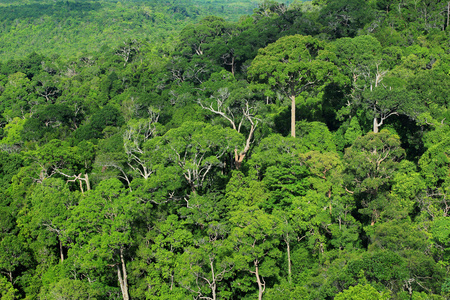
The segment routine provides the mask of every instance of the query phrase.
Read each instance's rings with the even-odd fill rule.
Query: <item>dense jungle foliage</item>
[[[203,17],[210,15],[220,16],[226,20],[237,20],[242,14],[251,14],[253,9],[259,4],[256,0],[232,0],[228,1],[212,0],[132,0],[124,1],[102,0],[74,0],[70,1],[56,0],[43,0],[27,1],[23,0],[5,1],[0,0],[0,60],[23,58],[33,51],[49,56],[56,54],[66,57],[77,57],[87,53],[103,51],[108,48],[117,46],[118,41],[129,39],[138,39],[149,44],[152,48],[158,47],[162,43],[171,48],[180,29],[186,25],[199,20]]]
[[[2,60],[0,64],[0,299],[356,299],[450,299],[450,118],[449,103],[450,87],[449,2],[437,0],[318,0],[285,4],[266,0],[255,7],[249,1],[139,1],[19,1],[23,6],[0,4]],[[237,18],[238,7],[254,11]],[[230,2],[235,4],[236,12],[227,11]],[[64,37],[73,41],[66,47]]]

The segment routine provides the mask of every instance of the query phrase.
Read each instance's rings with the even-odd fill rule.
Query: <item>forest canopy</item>
[[[0,299],[433,299],[450,299],[450,104],[449,1],[321,0],[302,2],[193,0],[177,1],[18,1],[0,2]]]

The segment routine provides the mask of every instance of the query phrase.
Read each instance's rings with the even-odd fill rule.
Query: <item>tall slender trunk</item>
[[[120,257],[121,261],[122,273],[121,272],[119,264],[117,267],[118,277],[118,279],[120,286],[122,294],[124,300],[129,300],[128,288],[127,279],[127,275],[125,262],[123,254],[123,248],[120,248]],[[123,274],[123,278],[122,276]]]
[[[233,55],[231,65],[231,70],[233,77],[235,74],[235,58]]]
[[[376,112],[376,105],[375,103],[373,110],[374,117],[373,118],[373,131],[374,133],[378,133],[378,132],[380,125],[377,119]]]
[[[447,7],[447,24],[446,28],[450,27],[449,26],[450,12],[450,2],[449,0]]]
[[[61,264],[64,260],[63,248],[61,239],[58,235],[59,243],[60,256]]]
[[[291,260],[290,245],[288,233],[285,240],[287,246],[288,264],[288,276],[289,284],[293,283],[292,282],[292,277],[291,264]]]
[[[216,279],[215,275],[214,270],[213,260],[210,259],[210,265],[212,276],[212,284],[211,282],[210,287],[212,292],[213,300],[216,300]]]
[[[291,101],[291,136],[293,137],[297,136],[295,134],[295,130],[296,114],[296,110],[295,95],[291,95],[290,97]]]
[[[259,264],[257,260],[254,261],[255,269],[255,274],[258,286],[259,292],[258,296],[258,300],[262,300],[262,296],[265,290],[265,283],[263,278],[259,276]]]
[[[86,190],[89,191],[91,189],[88,175],[89,174],[85,173],[85,178],[84,180],[86,184]]]

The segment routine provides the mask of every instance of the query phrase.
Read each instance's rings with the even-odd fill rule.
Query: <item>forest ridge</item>
[[[292,3],[236,1],[165,1],[19,1],[0,4],[0,299],[302,299],[450,299],[450,198],[450,76],[449,1],[423,0],[318,0]]]
[[[0,1],[0,60],[4,61],[15,58],[22,58],[34,51],[49,56],[57,54],[67,57],[79,56],[86,53],[97,52],[104,47],[115,47],[121,41],[128,39],[138,39],[144,42],[148,42],[153,47],[164,42],[170,48],[179,31],[188,24],[195,22],[208,15],[214,15],[222,17],[227,20],[237,20],[241,15],[251,14],[253,9],[258,6],[259,0],[231,0],[226,2],[218,0],[169,0],[165,1],[155,0],[142,1],[138,0],[117,1],[107,0],[72,0],[68,1],[38,0],[15,0]]]

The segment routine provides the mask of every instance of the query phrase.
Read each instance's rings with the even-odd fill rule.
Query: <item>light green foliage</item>
[[[123,137],[123,147],[127,157],[127,164],[133,171],[133,176],[138,177],[139,176],[146,180],[154,171],[157,160],[153,159],[151,150],[155,150],[150,147],[150,150],[146,145],[148,141],[160,134],[162,130],[161,125],[157,123],[159,116],[157,112],[151,112],[149,118],[136,120],[133,119],[128,122]]]
[[[21,234],[27,238],[29,245],[33,252],[35,259],[39,262],[42,267],[49,268],[57,261],[63,262],[66,257],[64,253],[67,249],[63,243],[67,238],[67,231],[70,226],[70,220],[72,209],[78,204],[78,194],[70,192],[68,187],[62,179],[48,178],[39,185],[34,188],[30,196],[30,207],[26,210],[22,210],[22,214],[17,221]],[[44,270],[39,271],[44,273]]]
[[[377,134],[370,133],[356,140],[352,147],[348,148],[346,152],[345,159],[350,163],[349,168],[354,171],[357,177],[362,179],[361,184],[358,185],[362,192],[375,187],[371,184],[372,180],[379,181],[378,186],[385,182],[389,172],[393,171],[397,163],[402,157],[404,150],[400,147],[400,143],[398,135],[393,134],[386,130],[384,130]],[[367,180],[367,186],[363,183]]]
[[[146,284],[145,297],[149,299],[183,299],[187,294],[185,289],[180,286],[176,285],[176,282],[185,280],[186,272],[179,272],[176,268],[182,264],[179,260],[185,248],[192,244],[193,240],[192,233],[185,229],[182,222],[176,215],[170,215],[161,220],[153,230],[147,232],[145,239],[148,242],[140,244],[138,256],[143,259],[143,264],[139,266],[140,272],[144,272]]]
[[[325,124],[320,122],[312,122],[300,121],[296,123],[297,138],[301,138],[301,144],[305,147],[301,150],[306,153],[305,149],[313,151],[328,152],[336,152],[336,147],[333,141],[333,138],[331,133]]]
[[[6,279],[7,278],[3,276],[1,277],[0,278],[0,292],[1,300],[12,300],[17,299],[17,296],[18,290],[14,288],[12,284]]]
[[[244,291],[253,290],[254,282],[258,284],[259,290],[259,294],[262,295],[265,284],[265,278],[277,275],[278,269],[276,262],[281,255],[280,251],[277,247],[279,241],[276,236],[280,233],[277,224],[279,221],[273,216],[254,206],[240,206],[239,210],[231,212],[230,222],[232,226],[229,238],[234,250],[233,255],[236,270],[248,271],[256,277],[252,280],[246,277],[233,283],[234,288]]]
[[[203,237],[195,242],[195,246],[191,246],[185,249],[185,251],[179,258],[177,269],[177,274],[179,274],[179,284],[193,294],[199,296],[211,295],[214,299],[218,293],[218,297],[230,297],[231,293],[226,291],[225,286],[221,282],[231,278],[233,274],[235,263],[232,257],[233,250],[230,241],[226,239],[228,232],[227,225],[216,222],[208,223],[207,236]]]
[[[95,189],[88,192],[85,197],[81,199],[77,207],[73,210],[65,244],[70,247],[68,255],[73,258],[73,271],[81,273],[85,277],[97,280],[101,278],[115,277],[114,285],[119,281],[121,285],[127,285],[126,261],[129,247],[133,244],[132,233],[132,224],[137,215],[138,209],[136,199],[126,191],[118,179],[110,179],[101,182]],[[122,288],[122,294],[128,293],[127,288]],[[108,280],[102,284],[107,284]]]
[[[249,163],[253,165],[255,170],[259,171],[260,170],[264,171],[267,166],[273,165],[277,165],[285,161],[290,162],[294,161],[303,148],[302,149],[301,140],[290,137],[284,137],[278,134],[272,134],[262,140],[259,144],[258,148],[254,152],[252,159]]]
[[[240,205],[249,206],[260,205],[264,203],[267,199],[268,195],[266,189],[266,187],[264,183],[249,176],[245,176],[242,172],[238,171],[233,171],[232,176],[226,188],[226,196],[230,207],[237,209]]]
[[[410,161],[402,160],[399,165],[399,170],[393,177],[394,184],[393,184],[391,193],[389,197],[390,199],[389,205],[386,211],[385,210],[386,215],[392,218],[397,218],[404,217],[412,212],[416,203],[416,197],[424,190],[426,186],[422,176],[418,173],[414,164]]]
[[[0,144],[7,146],[11,146],[18,145],[22,143],[21,136],[21,132],[23,129],[26,119],[18,118],[20,117],[16,117],[8,123],[5,127],[4,129],[5,133],[5,137],[0,141]]]
[[[450,139],[445,138],[437,144],[430,147],[424,154],[420,160],[420,165],[424,176],[427,183],[435,184],[439,181],[445,181],[448,176],[448,169],[450,146]]]
[[[363,285],[359,283],[358,285],[350,287],[342,292],[336,295],[334,299],[339,300],[364,300],[368,299],[385,300],[391,299],[390,293],[386,292],[378,292],[372,285],[368,284]]]
[[[118,3],[108,0],[100,1],[86,1],[82,3],[74,1],[44,1],[17,1],[9,6],[0,6],[0,24],[8,29],[2,37],[2,43],[7,45],[1,56],[3,60],[25,56],[31,47],[47,55],[62,53],[68,56],[78,55],[89,47],[93,50],[100,50],[102,46],[106,45],[111,47],[123,40],[132,39],[144,39],[148,42],[162,44],[168,37],[171,42],[176,38],[172,37],[186,25],[205,16],[219,14],[227,18],[236,19],[242,14],[249,13],[256,3],[252,1],[233,1],[225,7],[221,4],[209,1],[208,4],[195,0],[181,0],[165,5],[157,1],[128,1]],[[32,39],[26,34],[33,31]]]
[[[1,104],[0,109],[0,113],[6,118],[12,119],[15,117],[23,117],[28,116],[32,109],[38,102],[34,93],[33,83],[26,76],[26,74],[18,72],[8,76],[8,81],[3,91],[0,96]]]
[[[45,179],[55,175],[71,181],[79,185],[81,192],[90,189],[89,179],[86,175],[94,160],[95,146],[90,142],[84,141],[73,147],[72,148],[68,142],[54,139],[40,147],[26,152],[25,156],[30,166],[28,170],[30,177],[39,182],[41,182]]]
[[[193,192],[204,189],[210,172],[220,165],[222,156],[233,151],[241,142],[242,137],[235,131],[229,128],[224,128],[198,122],[185,122],[178,128],[170,130],[163,136],[163,146],[164,156],[180,170],[184,178]]]
[[[325,195],[312,190],[306,192],[306,195],[294,199],[292,203],[294,208],[290,213],[294,224],[300,237],[308,237],[308,246],[315,254],[322,253],[326,250],[325,237],[322,231],[322,224],[329,224],[330,222],[329,200]]]
[[[423,292],[418,292],[414,291],[412,294],[412,295],[411,299],[416,300],[442,300],[446,298],[439,295]]]
[[[301,155],[301,161],[306,164],[310,172],[309,176],[305,180],[311,192],[302,198],[295,201],[299,206],[292,211],[293,216],[301,223],[294,223],[301,226],[304,235],[307,228],[314,229],[316,238],[321,231],[325,230],[333,236],[329,240],[331,246],[339,248],[351,248],[358,245],[358,222],[348,213],[356,207],[353,200],[344,189],[343,173],[344,169],[341,159],[335,153],[331,152],[321,153],[316,151],[312,151]],[[311,222],[307,223],[308,217]],[[323,244],[319,247],[326,247]],[[304,215],[307,211],[309,214]]]
[[[290,285],[287,283],[283,283],[281,284],[276,286],[272,288],[267,290],[265,294],[264,299],[275,300],[280,300],[301,299],[308,299],[309,295],[306,289],[307,288],[301,287],[303,286]]]
[[[432,223],[431,232],[432,236],[437,245],[441,245],[440,246],[437,251],[442,258],[441,263],[446,266],[449,264],[450,255],[449,251],[450,251],[448,242],[450,235],[450,221],[447,216],[442,218],[438,218]],[[448,293],[448,287],[447,290]]]
[[[106,293],[105,292],[105,288],[100,284],[94,282],[92,283],[81,281],[83,280],[75,279],[64,278],[58,281],[55,281],[55,278],[52,278],[53,282],[48,286],[41,289],[39,296],[45,299],[53,300],[60,299],[75,299],[79,300],[86,299],[102,299]],[[111,290],[109,290],[109,295],[117,297],[118,295]]]

